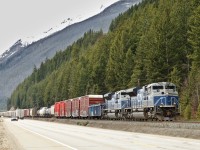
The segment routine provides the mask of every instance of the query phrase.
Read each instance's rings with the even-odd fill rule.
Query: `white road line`
[[[74,150],[79,150],[75,148],[60,142],[54,139],[52,139],[43,135],[42,135],[38,133],[25,128],[21,126],[17,126],[19,127],[30,132],[40,136],[47,139],[59,144],[66,147],[71,149]]]

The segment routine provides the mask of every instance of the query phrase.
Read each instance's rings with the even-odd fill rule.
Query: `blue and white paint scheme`
[[[171,107],[178,106],[179,103],[178,98],[178,92],[177,92],[175,84],[168,82],[159,82],[157,83],[153,83],[143,87],[146,90],[143,90],[146,97],[144,96],[144,107],[152,107],[156,106],[165,107]],[[146,100],[146,103],[145,101]]]
[[[151,116],[151,118],[157,118],[160,120],[173,120],[175,116],[177,116],[179,113],[179,100],[178,93],[176,87],[176,85],[170,82],[159,82],[157,83],[152,83],[145,86],[144,85],[142,89],[139,93],[138,91],[138,96],[139,94],[143,95],[143,107],[145,112],[146,110],[146,115]]]
[[[135,87],[110,93],[104,95],[106,107],[107,108],[103,110],[103,115],[104,117],[113,118],[128,118],[137,119],[135,118],[147,119],[152,118],[150,119],[169,120],[173,120],[179,113],[178,107],[179,105],[179,99],[177,90],[175,84],[174,84],[170,82],[159,82],[157,83],[153,83],[146,85],[141,88]]]

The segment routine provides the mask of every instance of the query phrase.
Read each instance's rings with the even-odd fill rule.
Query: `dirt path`
[[[11,148],[11,144],[13,144],[9,142],[8,137],[6,133],[6,132],[5,128],[3,124],[3,120],[4,119],[0,118],[0,150],[14,150]]]
[[[5,118],[1,118],[0,116],[0,150],[22,150],[24,149],[20,146],[22,145],[19,145],[17,140],[15,136],[10,132],[4,119]],[[9,120],[10,122],[10,119]]]

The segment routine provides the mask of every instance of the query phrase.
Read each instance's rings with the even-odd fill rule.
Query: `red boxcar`
[[[54,113],[55,117],[60,117],[60,102],[56,102],[54,106]]]
[[[65,117],[66,111],[66,102],[65,101],[61,101],[60,104],[60,117]]]
[[[76,98],[73,98],[72,101],[72,117],[74,117],[75,118],[80,116],[80,97]]]
[[[67,117],[71,117],[72,115],[72,100],[74,99],[70,99],[65,101],[66,103],[66,112],[65,116]]]
[[[93,104],[105,103],[104,102],[104,100],[102,95],[85,95],[87,96],[82,96],[80,99],[80,117],[87,117],[89,116],[88,112],[89,110],[89,106]]]

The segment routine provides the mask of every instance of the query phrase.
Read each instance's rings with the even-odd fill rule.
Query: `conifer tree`
[[[189,38],[188,39],[191,45],[193,50],[193,54],[191,55],[192,61],[192,68],[189,76],[190,78],[190,85],[191,93],[192,97],[191,98],[192,108],[194,112],[198,111],[198,106],[200,103],[200,76],[199,78],[200,72],[199,70],[200,66],[200,6],[195,9],[193,14],[190,18],[189,24],[190,28],[189,32],[188,30],[189,36]]]
[[[186,107],[185,111],[184,112],[184,118],[188,120],[192,119],[191,118],[191,107],[189,103]]]
[[[197,110],[197,119],[200,120],[200,103]]]

